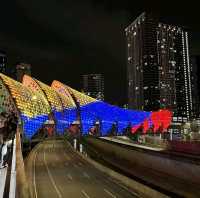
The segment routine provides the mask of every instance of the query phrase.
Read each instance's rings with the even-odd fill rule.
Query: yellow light
[[[32,98],[33,100],[37,100],[37,96],[35,95],[33,95]]]

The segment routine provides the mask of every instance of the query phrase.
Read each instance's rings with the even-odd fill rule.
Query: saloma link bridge
[[[133,134],[162,133],[166,132],[171,123],[172,117],[172,112],[166,109],[162,109],[155,112],[149,112],[123,109],[95,99],[88,96],[56,80],[49,86],[36,79],[26,75],[23,78],[22,84],[5,75],[0,73],[0,90],[1,94],[0,103],[1,111],[9,113],[14,113],[18,118],[18,126],[15,140],[13,145],[12,162],[7,169],[0,169],[0,197],[39,198],[63,198],[67,197],[74,198],[110,198],[159,197],[200,197],[199,185],[200,177],[199,157],[175,153],[163,147],[153,147],[146,145],[139,144],[128,139],[123,141],[121,136]],[[33,146],[35,139],[40,142],[29,152],[24,160],[22,153],[27,147]],[[68,143],[74,138],[80,141],[79,152]],[[62,137],[52,136],[54,138],[40,138],[39,134],[43,133],[50,137],[54,132]],[[84,145],[83,153],[81,153],[81,145]],[[66,138],[62,138],[66,134],[70,134]],[[102,166],[102,160],[106,166]],[[94,157],[96,161],[92,160]]]
[[[23,137],[30,139],[33,137],[44,124],[54,123],[56,132],[61,135],[69,129],[71,128],[74,123],[78,123],[80,126],[81,135],[86,135],[91,134],[101,136],[108,136],[114,127],[114,135],[123,135],[129,126],[131,133],[136,133],[138,130],[145,134],[150,129],[155,132],[165,132],[170,125],[172,118],[172,112],[165,109],[155,112],[151,112],[132,110],[123,109],[95,99],[84,94],[56,80],[52,82],[51,87],[38,80],[27,75],[24,75],[22,84],[19,82],[3,74],[0,74],[1,101],[0,105],[5,112],[14,112],[18,117],[20,123],[22,123],[23,130]],[[97,125],[99,130],[94,130],[95,128]]]

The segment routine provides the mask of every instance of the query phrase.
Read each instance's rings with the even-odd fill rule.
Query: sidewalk
[[[135,147],[142,148],[155,151],[161,151],[165,150],[163,148],[153,147],[148,146],[144,145],[146,146],[138,144],[137,144],[130,142],[129,142],[126,140],[120,140],[115,137],[101,137],[101,139],[103,139],[111,141],[118,143],[119,143]]]

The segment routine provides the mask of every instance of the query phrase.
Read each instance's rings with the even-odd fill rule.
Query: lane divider
[[[111,192],[106,189],[103,190],[109,195],[114,198],[116,198],[116,196],[111,193]]]
[[[90,196],[83,190],[81,191],[83,195],[87,198],[90,198]]]
[[[52,183],[59,198],[62,198],[62,196],[58,188],[57,187],[52,175],[49,169],[47,164],[45,150],[44,152],[44,163],[48,173],[50,179]]]

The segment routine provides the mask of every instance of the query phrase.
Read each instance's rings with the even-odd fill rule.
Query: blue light
[[[40,128],[41,128],[44,123],[48,118],[48,115],[40,115],[33,118],[30,118],[25,115],[21,114],[21,118],[23,122],[24,133],[25,137],[29,139],[33,137],[38,130]]]
[[[83,134],[87,134],[91,127],[94,126],[95,121],[99,120],[101,124],[101,131],[102,135],[107,135],[112,128],[113,124],[116,124],[117,128],[117,132],[118,134],[122,134],[128,126],[130,123],[132,127],[133,126],[137,125],[143,122],[146,118],[150,117],[151,113],[149,112],[131,110],[127,110],[99,101],[82,106],[81,105],[80,111],[81,109],[81,117]]]
[[[150,117],[151,112],[138,111],[131,110],[127,110],[114,106],[108,104],[103,102],[98,101],[80,107],[80,114],[81,118],[82,130],[83,136],[89,133],[90,129],[94,126],[96,121],[100,121],[100,131],[103,136],[106,136],[111,130],[114,123],[116,126],[116,131],[118,135],[122,135],[126,129],[129,125],[134,126],[143,123],[145,119]],[[56,130],[58,134],[63,134],[66,129],[77,119],[77,108],[71,108],[69,109],[65,109],[62,112],[54,110],[53,112],[56,124]],[[21,115],[24,125],[24,133],[27,138],[31,138],[44,123],[48,119],[48,115],[39,115],[33,118],[30,118],[24,115]]]

